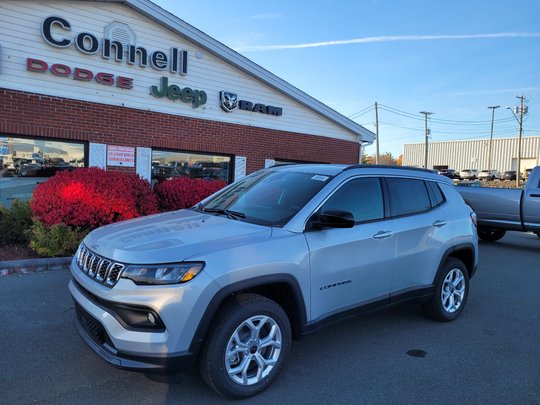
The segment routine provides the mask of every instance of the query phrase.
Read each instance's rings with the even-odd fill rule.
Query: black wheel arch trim
[[[293,293],[292,298],[295,314],[295,319],[289,319],[291,323],[295,322],[293,329],[301,333],[304,329],[307,322],[307,316],[305,303],[298,281],[293,275],[284,273],[260,276],[234,283],[226,286],[219,290],[213,297],[208,304],[196,330],[189,349],[190,353],[198,353],[205,338],[211,323],[223,302],[229,297],[236,293],[255,288],[260,288],[271,285],[280,284],[287,284],[291,289]]]
[[[465,251],[470,253],[472,256],[472,261],[469,267],[467,263],[463,264],[466,266],[469,273],[469,280],[473,277],[476,272],[476,251],[474,245],[471,243],[461,243],[448,248],[445,252],[442,257],[438,268],[433,281],[434,284],[437,277],[444,265],[447,259],[451,256],[457,252]]]

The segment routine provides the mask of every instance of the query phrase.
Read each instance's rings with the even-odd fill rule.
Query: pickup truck
[[[507,231],[514,231],[533,232],[540,238],[540,165],[532,170],[524,190],[516,189],[465,187],[456,187],[465,201],[477,214],[478,226],[478,236],[485,241],[496,241],[502,238]]]

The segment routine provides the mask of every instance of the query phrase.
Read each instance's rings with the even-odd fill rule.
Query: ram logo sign
[[[275,116],[280,116],[283,114],[283,110],[281,107],[277,107],[260,103],[254,103],[250,101],[240,100],[237,94],[232,92],[224,91],[220,91],[219,103],[221,108],[226,112],[232,112],[237,109],[246,111],[257,112],[264,114]]]

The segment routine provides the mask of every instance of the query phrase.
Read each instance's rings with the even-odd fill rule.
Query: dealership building
[[[362,145],[374,142],[374,134],[151,2],[146,0],[64,1],[0,1],[0,203],[8,204],[16,197],[28,197],[36,183],[60,170],[70,170],[74,167],[93,166],[136,173],[149,180],[185,175],[231,182],[261,168],[280,162],[358,163]]]
[[[491,159],[490,158],[490,138],[468,140],[433,142],[428,143],[428,169],[451,169],[460,170],[467,169],[486,170],[490,169],[502,172],[516,170],[519,152],[519,144],[518,137],[510,138],[496,138],[491,141]],[[525,169],[532,168],[540,164],[540,137],[523,137],[521,143],[521,159],[520,168],[522,173]],[[420,143],[404,144],[403,165],[419,167],[423,167],[425,162],[425,143]]]

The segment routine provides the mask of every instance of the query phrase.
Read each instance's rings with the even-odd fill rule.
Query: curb
[[[58,257],[56,258],[29,259],[6,261],[0,261],[0,276],[8,276],[14,274],[22,274],[52,270],[59,270],[63,269],[71,263],[72,257]]]

